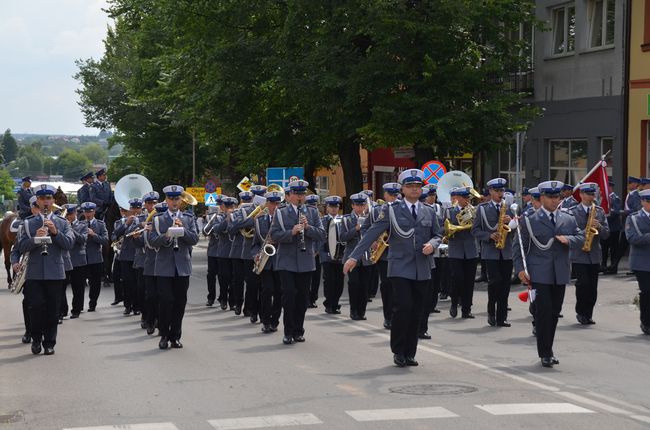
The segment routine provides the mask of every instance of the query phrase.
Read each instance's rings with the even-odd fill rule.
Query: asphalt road
[[[343,301],[343,315],[325,315],[321,304],[307,313],[305,343],[286,346],[281,344],[281,330],[273,334],[261,334],[259,325],[231,312],[205,307],[205,242],[195,250],[194,267],[183,331],[184,350],[158,350],[158,337],[148,336],[139,326],[139,318],[122,316],[122,307],[111,307],[112,288],[103,288],[96,314],[83,313],[78,320],[66,320],[60,328],[55,356],[32,356],[29,346],[19,343],[23,331],[20,298],[7,293],[5,281],[0,284],[0,429],[61,429],[68,428],[158,430],[273,428],[382,429],[426,429],[451,426],[455,429],[566,428],[577,429],[650,428],[650,338],[640,333],[638,312],[632,302],[637,286],[631,276],[602,277],[595,326],[582,327],[574,320],[574,288],[569,286],[556,338],[555,351],[562,364],[543,370],[538,361],[527,306],[516,299],[517,288],[510,297],[512,328],[494,328],[486,326],[486,284],[477,285],[474,308],[475,320],[451,319],[447,312],[449,302],[440,303],[442,313],[432,315],[430,322],[431,341],[421,341],[417,357],[420,367],[395,368],[388,344],[389,333],[382,328],[381,300],[369,304],[367,321],[357,323],[346,318],[347,299]]]

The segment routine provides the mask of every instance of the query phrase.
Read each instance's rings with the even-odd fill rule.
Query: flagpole
[[[574,187],[573,189],[574,193],[578,188],[580,184],[581,185],[585,179],[592,175],[602,164],[611,151],[611,150],[608,151],[602,155],[600,160]]]

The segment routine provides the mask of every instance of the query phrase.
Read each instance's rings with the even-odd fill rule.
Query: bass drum
[[[328,231],[328,250],[332,260],[340,260],[343,256],[344,245],[339,241],[339,234],[341,219],[340,217],[336,217],[330,221]]]

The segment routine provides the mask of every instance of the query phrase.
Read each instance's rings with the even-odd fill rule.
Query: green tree
[[[17,143],[15,139],[11,134],[11,130],[7,129],[4,133],[1,144],[2,148],[2,154],[5,164],[15,160],[18,154],[18,147]]]
[[[91,170],[92,166],[92,162],[85,156],[71,149],[65,149],[52,165],[53,173],[62,175],[66,180],[73,181],[78,181],[79,177]]]
[[[80,153],[85,156],[95,164],[106,164],[108,161],[108,152],[98,143],[91,143],[82,147]]]
[[[4,195],[4,199],[13,199],[15,196],[14,190],[15,184],[8,170],[4,169],[0,169],[0,195]]]

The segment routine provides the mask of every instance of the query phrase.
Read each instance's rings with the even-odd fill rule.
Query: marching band
[[[463,181],[442,187],[424,185],[423,171],[409,168],[400,174],[398,182],[383,183],[383,200],[374,201],[367,191],[349,195],[352,211],[344,216],[340,212],[344,200],[337,195],[323,199],[324,215],[319,214],[319,198],[310,192],[307,180],[292,180],[287,187],[255,185],[235,198],[219,194],[214,207],[209,207],[201,233],[207,239],[207,307],[217,302],[220,308],[248,317],[253,324],[260,320],[262,334],[278,332],[282,315],[284,345],[305,342],[305,315],[308,308],[316,308],[322,268],[325,314],[341,314],[340,300],[347,274],[350,319],[365,320],[367,303],[371,301],[378,275],[385,329],[390,330],[390,346],[396,366],[416,366],[417,339],[431,339],[428,326],[429,314],[438,312],[437,302],[451,284],[450,317],[472,319],[474,283],[479,257],[486,269],[488,283],[487,324],[493,327],[509,327],[508,306],[512,272],[527,286],[539,358],[544,368],[559,364],[552,346],[571,272],[575,273],[576,317],[580,324],[592,326],[600,271],[616,270],[620,256],[619,239],[630,245],[630,268],[638,278],[642,333],[650,334],[650,179],[629,178],[635,188],[622,205],[615,193],[609,195],[612,211],[607,215],[597,202],[598,186],[592,182],[578,185],[580,201],[573,198],[574,187],[558,181],[546,181],[526,191],[521,210],[507,198],[505,178],[494,178],[487,182],[488,196],[484,202],[474,206],[475,189]],[[72,284],[71,319],[79,318],[85,303],[85,287],[89,284],[87,312],[96,311],[104,262],[103,250],[112,245],[116,253],[114,267],[115,305],[124,300],[124,315],[141,315],[141,326],[151,336],[158,329],[159,349],[181,348],[182,326],[192,271],[192,253],[200,238],[194,214],[183,207],[196,204],[180,184],[163,187],[164,203],[153,189],[116,189],[115,194],[131,196],[113,227],[111,239],[104,219],[113,198],[103,168],[94,183],[92,173],[82,176],[78,203],[59,207],[53,204],[54,187],[45,184],[31,189],[31,178],[25,177],[18,193],[19,218],[15,223],[17,241],[11,253],[15,292],[23,292],[24,343],[31,343],[32,354],[54,355],[58,326],[67,313],[66,286]],[[448,193],[449,201],[438,202],[438,191]],[[613,215],[627,215],[624,224]]]

